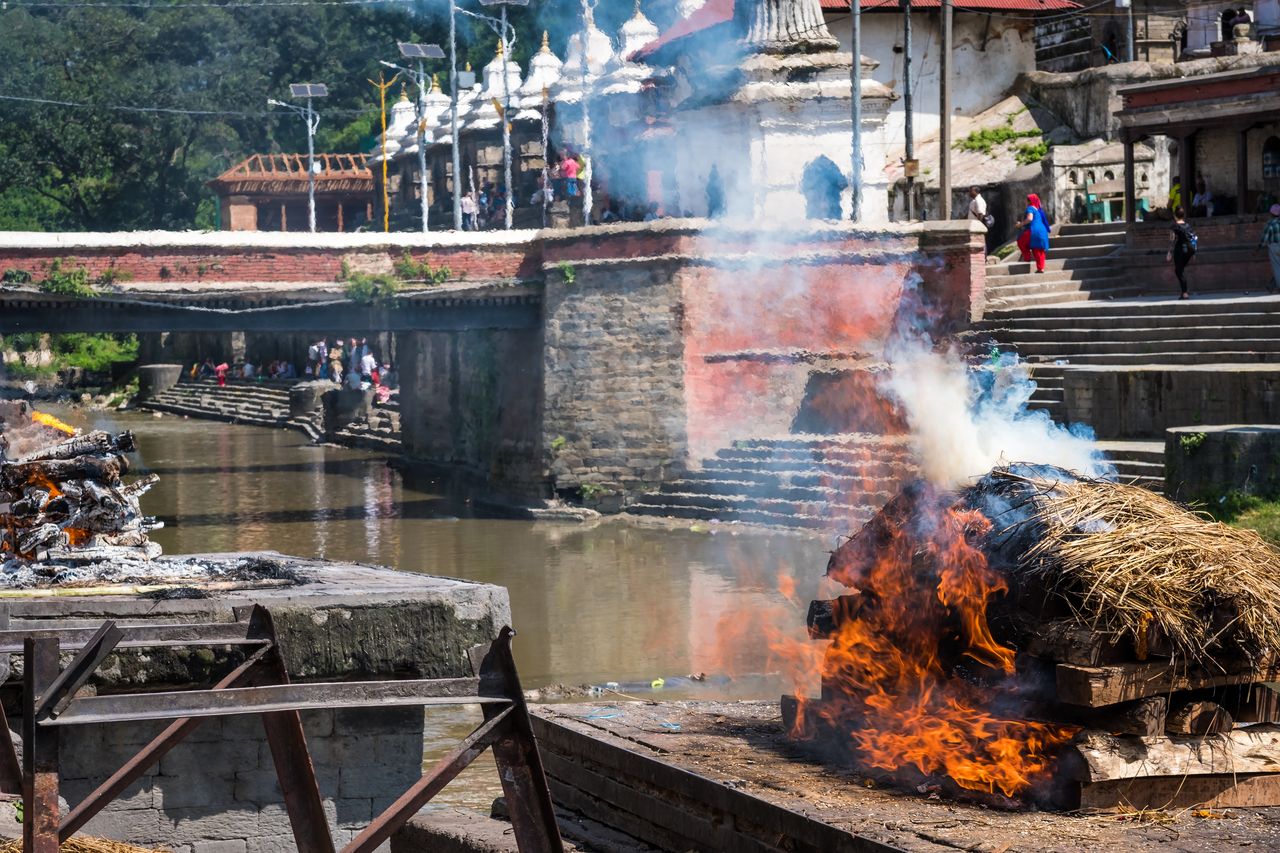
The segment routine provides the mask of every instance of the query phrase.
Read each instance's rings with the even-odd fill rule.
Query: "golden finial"
[[[441,94],[441,90],[438,78],[438,74],[433,74],[432,79],[431,94]]]
[[[406,89],[406,85],[403,81],[401,84],[400,98],[398,99],[402,102],[408,102],[409,100]]]
[[[465,63],[465,71],[470,72],[472,71],[472,67],[470,62],[469,61]]]
[[[500,38],[497,44],[497,49],[496,56],[501,58],[504,54],[504,41]]]
[[[549,42],[549,38],[548,31],[545,29],[542,35],[541,52],[546,53],[550,53]]]

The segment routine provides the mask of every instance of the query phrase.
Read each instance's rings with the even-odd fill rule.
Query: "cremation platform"
[[[1148,850],[1215,851],[1280,849],[1280,808],[1189,809],[1098,815],[999,810],[885,788],[846,768],[831,766],[785,736],[777,702],[621,702],[535,706],[534,726],[556,806],[666,850],[817,851],[1021,851]],[[574,837],[575,821],[567,815],[560,823],[565,837]]]

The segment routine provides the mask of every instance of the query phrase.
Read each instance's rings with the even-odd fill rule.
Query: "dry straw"
[[[1280,553],[1253,531],[1232,528],[1191,511],[1141,487],[1098,480],[1061,481],[1025,476],[1003,469],[994,475],[1030,488],[1034,510],[1030,523],[1041,527],[1039,541],[1023,555],[1023,569],[1044,576],[1070,600],[1079,617],[1093,629],[1145,645],[1149,626],[1158,626],[1179,653],[1202,662],[1227,645],[1262,663],[1280,647]]]
[[[167,853],[167,851],[142,848],[110,840],[79,836],[75,836],[61,843],[59,850],[63,853]],[[22,844],[20,840],[14,840],[0,846],[0,853],[22,853]]]

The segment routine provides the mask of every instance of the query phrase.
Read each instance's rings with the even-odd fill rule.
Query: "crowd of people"
[[[327,339],[319,340],[309,346],[302,374],[294,362],[284,359],[274,359],[265,365],[256,364],[249,358],[235,365],[224,362],[216,363],[211,356],[190,368],[190,378],[213,380],[221,387],[226,385],[229,378],[248,380],[270,380],[317,379],[332,381],[352,390],[373,388],[381,401],[385,402],[398,387],[398,374],[391,362],[380,362],[366,338],[357,339],[353,337],[345,341],[338,337],[331,345]]]

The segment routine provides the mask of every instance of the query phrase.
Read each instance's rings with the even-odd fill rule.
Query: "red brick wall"
[[[1267,217],[1261,216],[1196,218],[1189,221],[1198,236],[1198,253],[1188,268],[1188,280],[1191,291],[1256,292],[1267,287],[1271,280],[1271,272],[1266,253],[1255,250]],[[1144,222],[1130,229],[1123,264],[1132,283],[1154,294],[1176,294],[1179,289],[1172,265],[1165,257],[1172,244],[1171,222]]]
[[[129,274],[134,282],[209,283],[228,282],[330,282],[339,279],[343,258],[352,258],[361,266],[385,257],[384,265],[398,260],[406,250],[399,247],[262,249],[241,247],[161,247],[81,248],[77,249],[20,249],[0,248],[0,271],[12,268],[29,270],[38,279],[51,261],[62,258],[72,266],[83,265],[95,276],[113,268]],[[540,257],[533,243],[513,246],[487,247],[449,247],[410,251],[415,260],[426,260],[434,267],[448,266],[454,279],[464,277],[468,281],[540,277]]]

